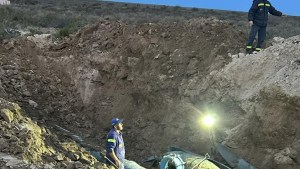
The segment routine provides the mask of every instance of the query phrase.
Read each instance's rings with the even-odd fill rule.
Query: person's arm
[[[255,13],[257,12],[258,8],[258,1],[254,0],[256,1],[253,1],[253,3],[250,9],[249,10],[248,15],[248,19],[249,23],[251,20],[253,23]]]
[[[116,146],[116,139],[115,135],[110,135],[107,137],[106,148],[108,152],[108,154],[113,160],[114,158],[115,163],[117,164],[115,164],[118,168],[120,164],[120,162],[115,153],[114,150]]]
[[[115,153],[113,150],[110,154],[109,152],[110,157],[112,157],[116,163],[115,165],[118,167],[120,166],[121,162],[120,161],[115,154]]]
[[[276,16],[282,16],[283,15],[282,12],[281,12],[277,10],[270,4],[270,6],[269,13]]]

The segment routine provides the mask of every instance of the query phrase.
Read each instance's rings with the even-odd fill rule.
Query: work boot
[[[263,49],[261,48],[255,48],[256,53],[257,52],[259,52]]]
[[[253,49],[251,48],[246,48],[246,54],[252,54],[253,53]]]

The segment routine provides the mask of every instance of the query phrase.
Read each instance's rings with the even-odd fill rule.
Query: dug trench
[[[208,131],[199,124],[199,119],[203,113],[208,111],[213,112],[219,117],[216,133],[218,141],[226,141],[238,153],[244,158],[259,168],[280,168],[282,164],[273,164],[273,155],[293,144],[296,152],[299,147],[299,131],[290,129],[293,125],[297,126],[299,107],[299,99],[298,95],[291,97],[277,88],[264,88],[260,93],[250,92],[251,84],[244,85],[249,88],[243,89],[243,83],[249,82],[257,83],[253,80],[260,75],[253,76],[250,80],[246,82],[247,69],[239,69],[237,65],[234,70],[225,67],[232,61],[231,53],[239,53],[245,41],[245,35],[234,28],[232,24],[212,18],[199,18],[185,21],[164,24],[150,23],[138,25],[131,25],[121,22],[105,20],[96,24],[87,26],[76,34],[58,44],[53,43],[46,38],[30,37],[23,37],[2,43],[0,49],[1,56],[0,63],[0,72],[1,76],[0,91],[1,97],[19,104],[31,119],[42,125],[47,126],[59,125],[71,131],[85,140],[90,145],[102,152],[105,148],[105,137],[110,128],[110,122],[113,117],[124,118],[124,136],[126,148],[126,158],[141,163],[146,158],[153,155],[162,155],[169,146],[176,146],[200,154],[210,153],[211,145],[208,135]],[[276,117],[282,117],[280,122],[285,122],[286,133],[279,127],[272,128],[272,124],[278,122]],[[293,122],[287,124],[280,114],[284,111],[290,113],[289,118],[294,118]],[[295,155],[288,164],[290,168],[299,166],[297,162],[299,156]],[[270,113],[275,118],[271,121],[263,112]],[[266,127],[261,132],[257,132],[261,126]],[[251,60],[248,65],[255,64],[256,60]],[[240,79],[234,81],[235,76]],[[274,140],[279,137],[283,140]],[[244,81],[237,81],[244,78]]]

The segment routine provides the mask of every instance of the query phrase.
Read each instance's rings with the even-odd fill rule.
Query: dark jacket
[[[115,164],[115,162],[111,157],[109,154],[110,153],[113,151],[114,151],[119,160],[123,163],[124,163],[125,155],[125,148],[123,138],[121,133],[119,134],[116,130],[112,129],[111,129],[107,136],[106,147],[106,154],[107,158]]]
[[[271,4],[268,0],[254,0],[252,6],[249,11],[248,14],[248,19],[249,21],[253,21],[253,23],[259,26],[267,26],[268,17],[268,13],[269,13],[276,16],[282,16],[282,12],[276,10]]]

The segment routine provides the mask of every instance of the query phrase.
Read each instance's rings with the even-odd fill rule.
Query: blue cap
[[[124,119],[114,118],[113,118],[111,122],[112,126],[114,126],[118,124],[123,122]]]

